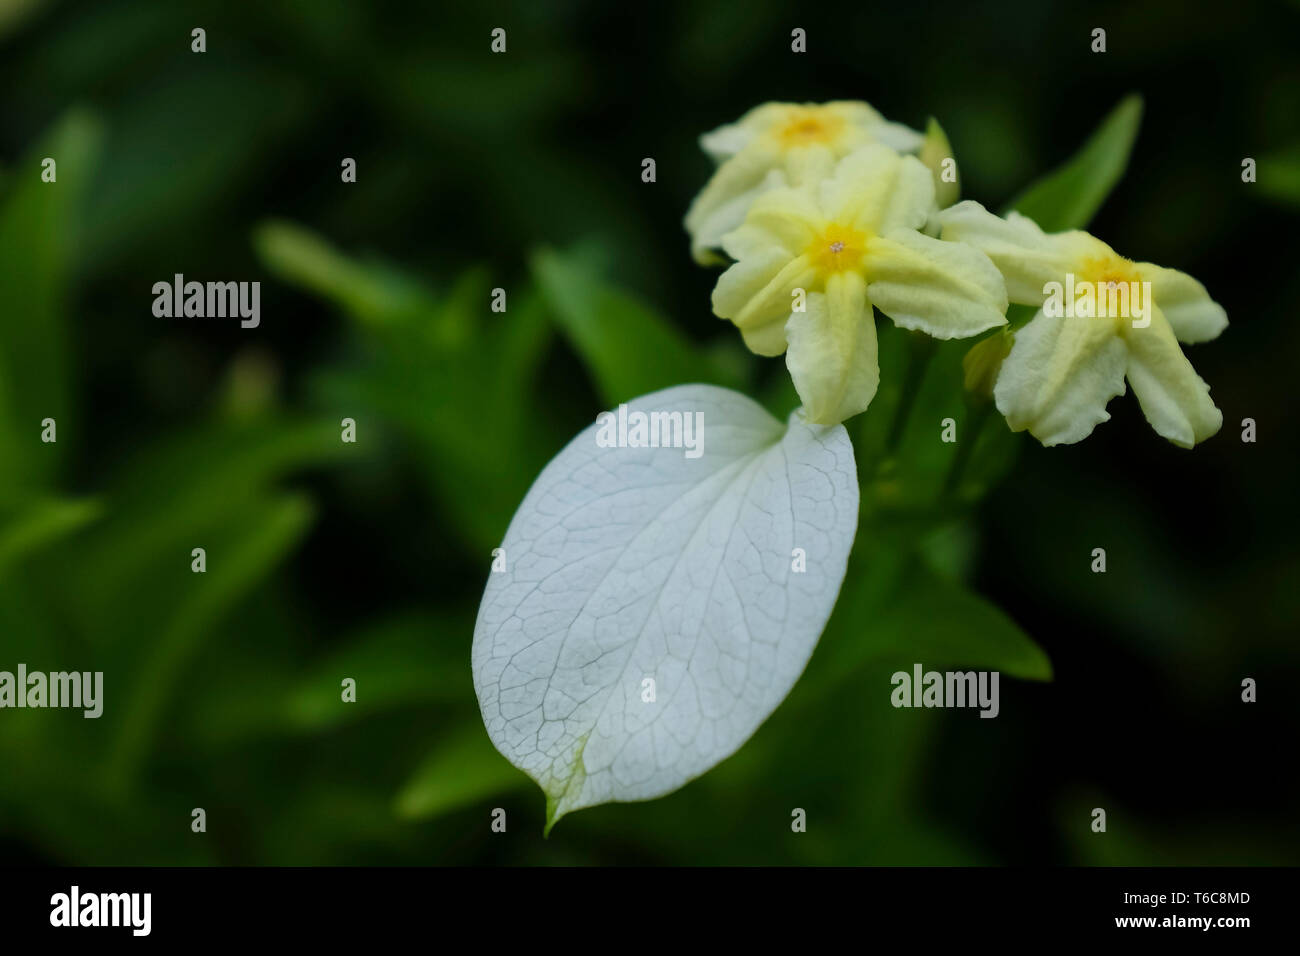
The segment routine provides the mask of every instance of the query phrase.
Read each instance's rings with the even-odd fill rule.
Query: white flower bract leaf
[[[547,828],[567,812],[608,802],[646,800],[672,792],[736,751],[784,699],[808,662],[836,601],[856,529],[859,495],[852,445],[843,426],[809,426],[796,411],[786,427],[748,397],[719,387],[687,384],[629,401],[627,412],[703,414],[701,454],[689,458],[682,447],[599,447],[597,424],[583,431],[548,464],[527,494],[501,543],[506,567],[490,575],[477,619],[472,652],[473,677],[486,729],[502,754],[537,781],[547,796]]]

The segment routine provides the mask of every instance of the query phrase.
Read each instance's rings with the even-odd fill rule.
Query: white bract
[[[866,144],[879,143],[904,152],[919,151],[924,137],[908,127],[887,121],[865,102],[837,101],[823,104],[768,103],[752,109],[737,121],[701,136],[701,146],[720,166],[692,204],[685,219],[695,259],[702,264],[722,261],[715,251],[724,235],[740,225],[754,199],[767,189],[783,186],[796,186],[822,179],[838,160]]]
[[[1149,289],[1151,301],[1143,303],[1141,319],[1125,314],[1099,314],[1091,308],[1080,314],[1071,308],[1063,315],[1040,308],[1032,320],[1016,331],[1014,345],[1002,364],[994,390],[997,406],[1014,431],[1027,429],[1045,445],[1077,442],[1110,417],[1104,408],[1110,399],[1125,392],[1125,378],[1133,387],[1145,415],[1157,433],[1177,445],[1189,448],[1219,431],[1223,416],[1210,398],[1208,385],[1198,376],[1178,344],[1213,340],[1228,324],[1225,310],[1211,299],[1202,284],[1182,272],[1123,258],[1100,240],[1081,230],[1046,235],[1031,219],[1013,212],[1005,219],[991,214],[976,202],[966,200],[940,213],[943,238],[971,245],[988,255],[1004,276],[1010,301],[1040,307],[1050,298],[1049,285],[1105,289]]]
[[[706,453],[692,460],[673,448],[598,446],[595,425],[582,432],[543,470],[516,513],[503,542],[507,570],[490,576],[476,623],[472,658],[474,681],[486,729],[501,753],[536,780],[548,797],[548,827],[567,812],[607,802],[644,800],[670,793],[736,751],[786,696],[806,665],[835,603],[856,529],[859,493],[852,447],[844,428],[809,426],[795,413],[787,428],[746,396],[713,386],[685,385],[630,401],[631,412],[703,414]],[[792,569],[795,548],[806,554],[806,571]]]

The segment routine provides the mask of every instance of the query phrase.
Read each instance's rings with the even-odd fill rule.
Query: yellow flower
[[[944,339],[966,337],[1004,323],[1007,300],[1002,278],[987,257],[969,246],[932,239],[920,232],[934,208],[934,179],[918,159],[872,144],[841,160],[830,177],[813,186],[771,189],[755,200],[742,226],[722,238],[723,249],[737,261],[720,276],[712,297],[715,314],[736,324],[751,351],[771,357],[786,352],[786,362],[810,423],[834,424],[866,409],[877,389],[879,375],[873,305],[899,325]]]
[[[1210,398],[1208,388],[1184,355],[1178,342],[1197,343],[1215,338],[1227,325],[1226,313],[1196,280],[1182,272],[1121,258],[1107,245],[1082,230],[1047,235],[1031,220],[1014,212],[1003,220],[968,200],[939,213],[942,238],[966,243],[986,253],[1003,274],[1011,302],[1042,306],[1032,320],[1016,332],[1014,346],[1001,367],[994,392],[997,406],[1013,430],[1027,429],[1045,445],[1078,442],[1110,416],[1104,409],[1110,399],[1125,392],[1125,378],[1131,384],[1145,415],[1157,433],[1179,446],[1190,447],[1218,432],[1223,417]]]
[[[920,134],[902,125],[888,122],[865,102],[838,101],[821,104],[768,103],[749,111],[736,123],[725,125],[701,137],[701,146],[720,166],[692,204],[685,219],[695,260],[703,264],[721,261],[715,252],[723,236],[741,224],[752,201],[767,189],[815,182],[829,174],[838,160],[869,143],[881,143],[903,152],[914,152],[923,145]]]

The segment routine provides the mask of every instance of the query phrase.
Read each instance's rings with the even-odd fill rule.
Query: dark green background
[[[1095,4],[1087,12],[1040,3],[975,4],[583,3],[22,3],[0,0],[0,384],[22,433],[0,442],[0,668],[105,670],[106,716],[93,722],[71,712],[0,712],[0,861],[94,863],[1297,863],[1297,718],[1296,363],[1300,356],[1300,5],[1246,2],[1202,8],[1179,2]],[[633,338],[649,307],[696,347],[688,369],[666,358],[679,342],[633,345],[653,386],[713,376],[781,402],[784,368],[750,359],[707,305],[715,274],[692,264],[679,220],[710,171],[696,137],[765,100],[866,99],[891,118],[921,129],[931,114],[943,122],[962,168],[963,194],[996,209],[1070,155],[1127,92],[1143,94],[1146,111],[1127,174],[1090,227],[1123,254],[1191,272],[1229,312],[1224,336],[1189,353],[1225,415],[1224,431],[1190,454],[1155,437],[1130,394],[1111,403],[1113,419],[1076,447],[1043,450],[1025,435],[1000,445],[1002,482],[953,513],[880,525],[997,604],[1051,656],[1053,682],[1003,680],[1001,717],[890,709],[888,672],[928,658],[908,642],[945,626],[957,648],[977,618],[873,595],[885,564],[863,532],[838,611],[803,682],[739,755],[668,799],[578,812],[542,841],[543,796],[486,742],[470,683],[468,645],[492,547],[540,466],[632,382],[601,376],[572,331],[584,315],[612,339]],[[262,280],[262,326],[153,318],[151,285],[179,271],[194,279]],[[59,156],[58,199],[33,187],[44,155]],[[858,429],[875,429],[897,399],[888,383]],[[275,220],[310,231],[351,263],[335,262]],[[35,441],[47,409],[58,409],[58,448]],[[209,574],[189,574],[189,548],[208,546]],[[341,446],[336,422],[355,416],[362,441]],[[507,316],[487,312],[492,286],[509,290]],[[343,676],[358,679],[358,704],[338,703]],[[339,183],[341,157],[357,158],[359,183]],[[1089,810],[1108,808],[1108,833],[1091,834]],[[508,809],[508,834],[489,833],[494,806]],[[808,810],[808,833],[790,833],[790,808]],[[495,26],[508,29],[508,54],[488,52]],[[190,833],[190,808],[207,809],[208,833]],[[1240,181],[1244,156],[1260,160],[1258,184]],[[1089,573],[1092,548],[1107,548],[1108,573]],[[1239,702],[1245,676],[1259,680],[1259,703]],[[791,28],[807,30],[808,53],[790,53]],[[207,29],[207,54],[189,52],[194,26]],[[1239,441],[1243,417],[1258,421],[1258,443]],[[640,182],[644,156],[657,159],[658,182]],[[1096,26],[1108,30],[1108,52],[1088,50]]]

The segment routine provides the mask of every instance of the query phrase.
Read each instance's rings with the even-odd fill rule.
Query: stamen
[[[831,243],[829,248],[832,253],[839,253],[843,251],[845,245],[843,241],[838,240]]]

